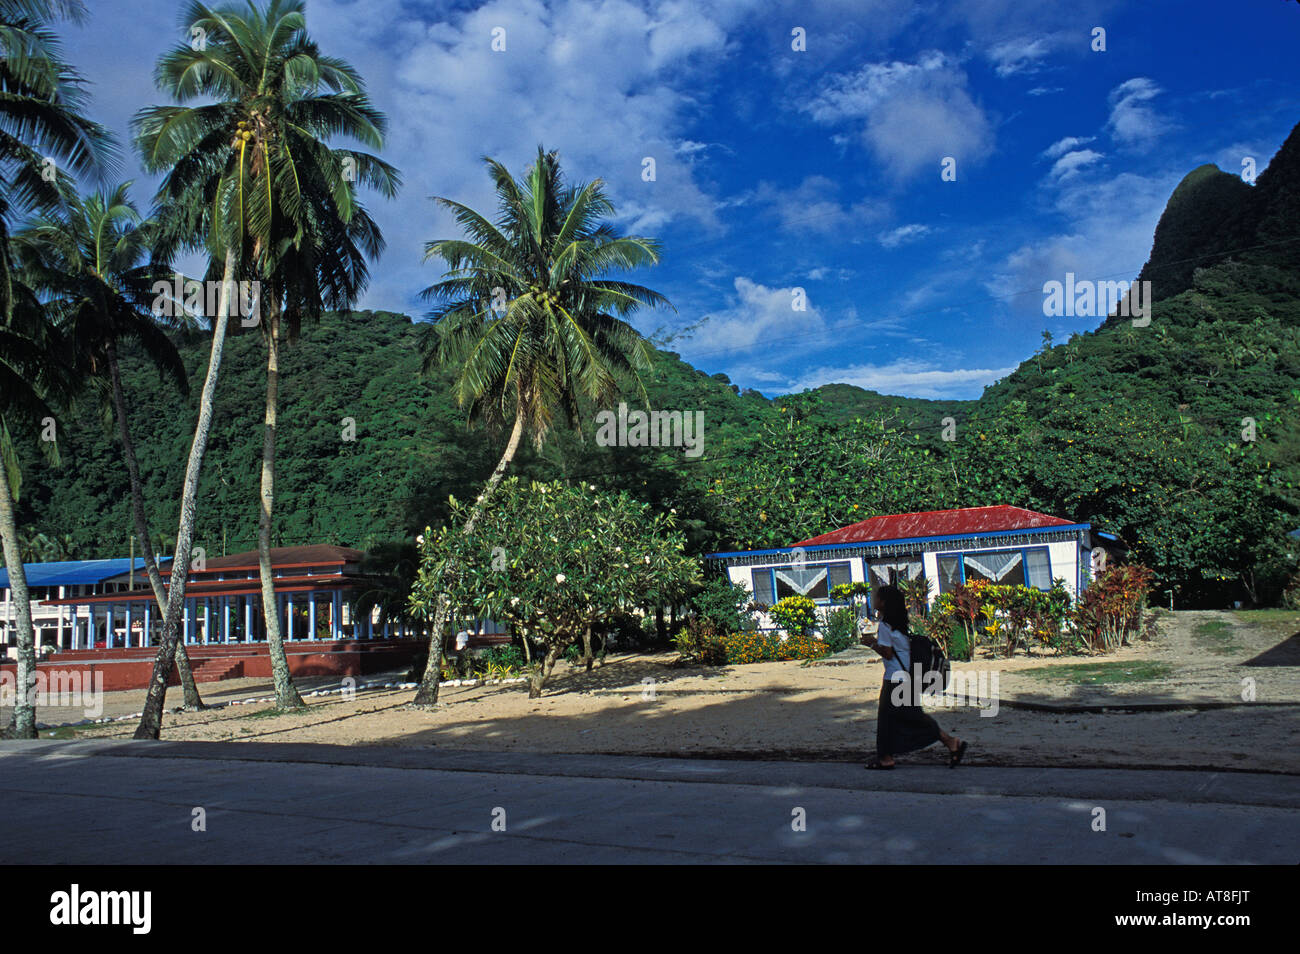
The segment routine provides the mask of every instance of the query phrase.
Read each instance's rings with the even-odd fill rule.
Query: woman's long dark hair
[[[880,587],[875,593],[875,599],[881,618],[890,628],[903,635],[909,635],[909,616],[906,602],[901,592],[896,586],[890,584]]]

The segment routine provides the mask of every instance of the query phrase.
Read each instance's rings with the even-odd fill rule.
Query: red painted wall
[[[296,643],[285,645],[291,674],[295,676],[361,676],[408,666],[427,646],[427,641],[419,639]],[[103,673],[103,691],[146,688],[152,673],[156,647],[80,650],[54,654],[36,667],[41,671],[75,672],[84,674]],[[242,676],[271,678],[271,664],[268,645],[262,644],[188,645],[191,666],[196,670],[208,659],[225,659],[242,662]],[[179,677],[174,667],[168,685],[179,686]],[[13,675],[16,668],[12,661],[0,667]]]

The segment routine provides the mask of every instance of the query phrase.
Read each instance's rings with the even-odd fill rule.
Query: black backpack
[[[910,652],[913,674],[920,666],[921,678],[920,690],[929,689],[937,684],[940,692],[946,691],[949,685],[951,670],[950,663],[937,642],[924,634],[909,634]]]

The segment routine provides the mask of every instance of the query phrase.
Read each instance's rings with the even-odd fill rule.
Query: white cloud
[[[843,282],[849,280],[854,274],[853,270],[845,268],[835,268],[824,266],[818,266],[809,271],[807,277],[809,281],[822,281],[833,278],[838,281]]]
[[[1083,169],[1104,158],[1104,154],[1091,150],[1078,150],[1067,153],[1055,162],[1049,174],[1058,181],[1063,181],[1077,174]]]
[[[533,160],[538,143],[559,151],[566,173],[576,180],[604,177],[624,230],[654,235],[675,221],[690,220],[706,231],[721,231],[715,201],[697,171],[712,145],[686,133],[698,108],[696,88],[723,65],[734,26],[753,0],[724,1],[705,9],[680,0],[490,0],[471,9],[428,7],[397,0],[311,0],[309,27],[322,48],[351,62],[365,76],[375,101],[392,122],[384,155],[404,172],[405,185],[399,201],[388,205],[370,198],[389,244],[382,268],[376,268],[368,306],[410,311],[412,292],[439,279],[437,265],[421,263],[423,243],[460,234],[453,220],[427,200],[431,194],[450,197],[491,214],[496,201],[480,157],[499,158],[517,176]],[[655,182],[642,181],[643,157],[655,159]],[[505,29],[506,51],[492,51],[493,28]]]
[[[1042,158],[1057,159],[1066,153],[1077,149],[1094,141],[1096,137],[1065,137],[1052,144],[1042,154]]]
[[[1150,104],[1162,91],[1151,79],[1138,77],[1126,81],[1115,88],[1109,95],[1111,110],[1108,127],[1112,136],[1118,143],[1140,149],[1148,147],[1157,138],[1171,128],[1170,122],[1159,114]]]
[[[917,240],[930,233],[932,229],[927,225],[916,223],[901,226],[890,231],[881,234],[878,238],[880,245],[889,249],[895,248],[902,244]]]
[[[744,351],[772,342],[778,342],[790,336],[809,337],[826,332],[827,324],[821,311],[809,300],[804,311],[794,309],[794,288],[773,288],[759,284],[742,275],[734,279],[735,295],[731,306],[722,311],[714,312],[692,342],[691,352],[698,356]]]
[[[1008,313],[1042,322],[1043,284],[1050,280],[1063,281],[1067,272],[1072,272],[1081,280],[1134,280],[1149,255],[1154,229],[1169,197],[1183,173],[1177,170],[1144,176],[1125,172],[1108,180],[1087,176],[1069,177],[1055,185],[1054,206],[1067,223],[1064,231],[1027,242],[1008,255],[985,286],[991,295],[1003,300]],[[1097,323],[1092,319],[1082,320],[1090,327]]]
[[[910,178],[928,167],[937,175],[942,157],[955,156],[960,163],[980,160],[990,153],[993,146],[993,125],[968,92],[966,74],[953,59],[936,50],[922,54],[915,63],[897,61],[869,63],[856,72],[834,75],[806,108],[815,120],[828,124],[861,120],[863,142],[892,175]]]
[[[1060,38],[1046,36],[1021,37],[996,44],[988,52],[988,58],[993,62],[996,74],[1004,78],[1015,74],[1036,72],[1042,59],[1047,56],[1058,43]]]
[[[841,366],[825,366],[809,370],[791,381],[788,390],[793,393],[831,383],[846,383],[888,395],[936,399],[974,398],[988,385],[1010,373],[1014,368],[988,369],[942,368],[930,362],[908,359],[900,359],[886,364],[860,364]]]
[[[865,224],[882,217],[886,210],[879,204],[864,200],[846,205],[839,200],[839,185],[827,176],[813,175],[806,178],[795,188],[783,190],[768,182],[762,182],[753,192],[742,200],[740,204],[756,204],[777,218],[782,230],[798,234],[812,234],[833,235],[860,228]]]

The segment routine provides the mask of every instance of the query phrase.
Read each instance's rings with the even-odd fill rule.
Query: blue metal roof
[[[23,563],[29,587],[41,587],[96,584],[129,571],[133,561],[128,558],[38,563]],[[9,584],[8,568],[0,568],[0,589],[7,588]],[[141,558],[134,561],[135,569],[142,572],[145,564]]]

